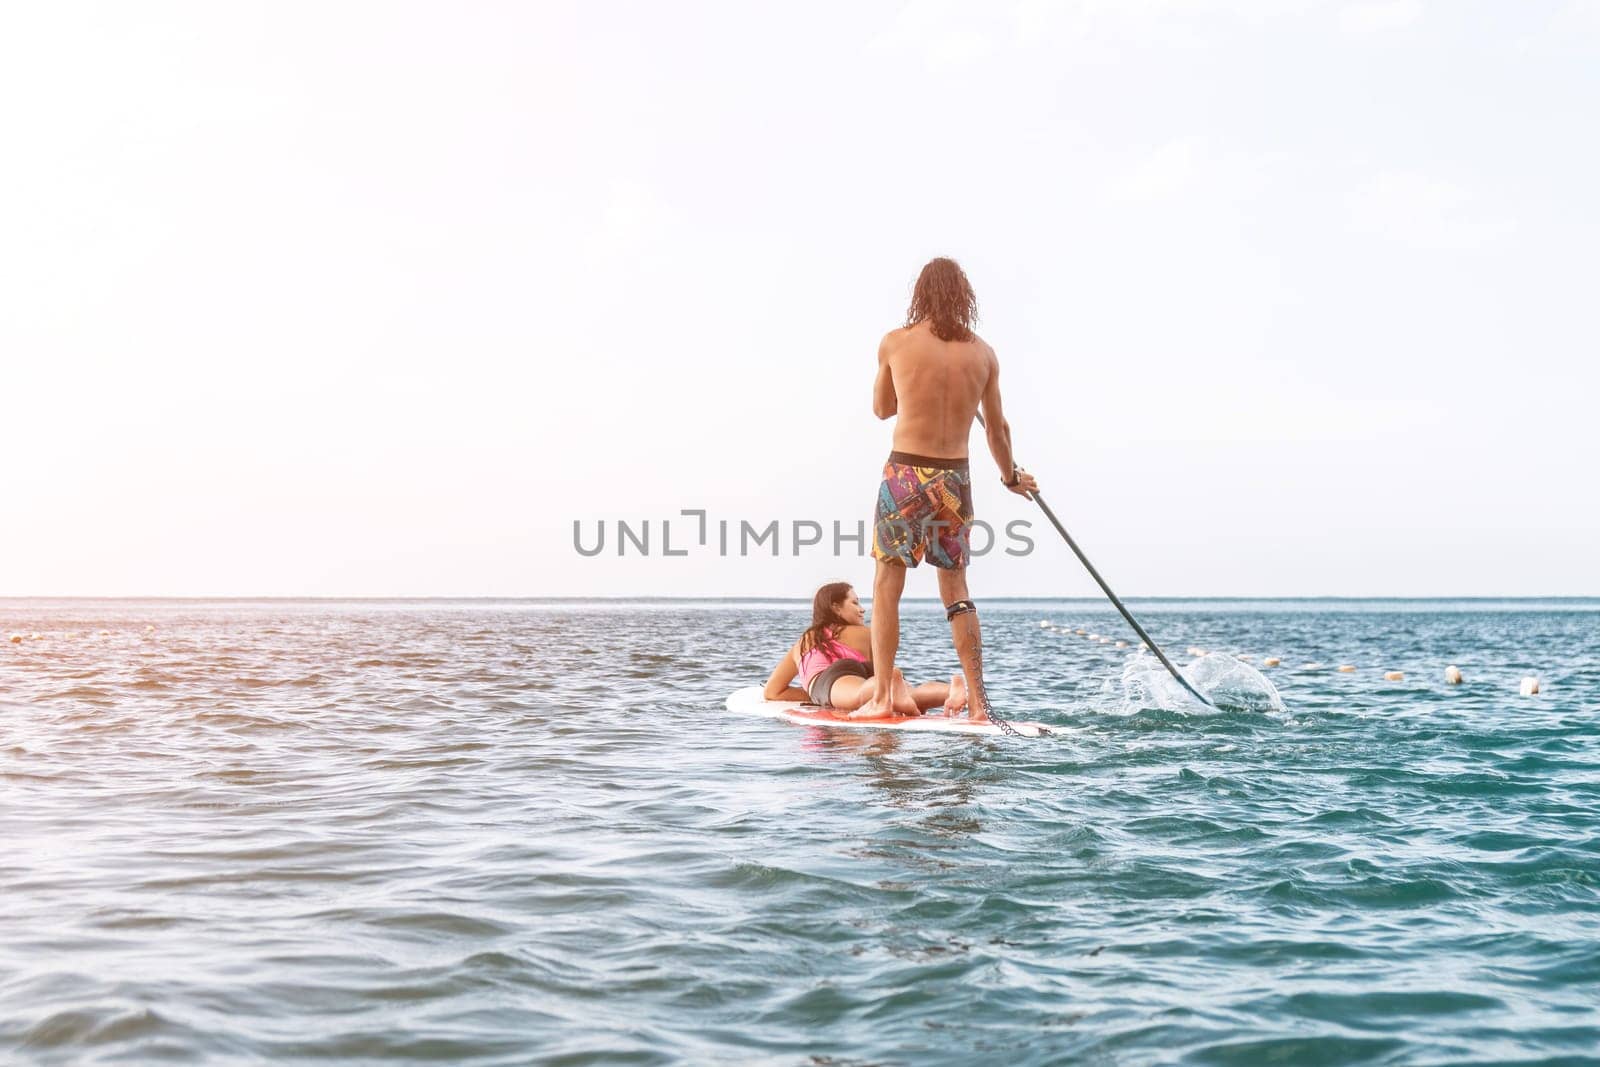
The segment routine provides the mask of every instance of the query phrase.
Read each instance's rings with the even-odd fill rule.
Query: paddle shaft
[[[1175,666],[1112,590],[1039,493],[1035,491],[1026,495],[1037,504],[1073,552],[1113,605],[1164,667],[1191,695],[1208,707],[1216,707],[1212,702],[1196,690]],[[980,425],[986,426],[981,414],[977,416]]]
[[[1028,494],[1041,509],[1113,605],[1150,650],[1173,677],[1192,695],[1203,704],[1214,707],[1213,703],[1194,688],[1169,659],[1111,589],[1038,492]]]

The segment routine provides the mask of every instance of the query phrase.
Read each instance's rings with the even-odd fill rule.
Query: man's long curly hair
[[[945,341],[973,341],[972,325],[977,322],[977,302],[972,287],[961,267],[952,259],[940,257],[927,262],[916,281],[907,315],[907,327],[927,320],[934,335]]]

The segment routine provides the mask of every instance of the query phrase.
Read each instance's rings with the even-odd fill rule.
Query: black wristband
[[[1009,479],[1003,479],[1002,484],[1007,488],[1014,488],[1020,483],[1021,475],[1021,468],[1014,464],[1012,470],[1011,475]]]

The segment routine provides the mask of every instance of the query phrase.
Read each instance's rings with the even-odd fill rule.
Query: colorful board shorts
[[[950,570],[967,566],[973,511],[970,472],[966,459],[940,459],[893,451],[885,466],[874,517],[873,558],[885,562],[898,562],[915,568],[924,556],[933,566]]]

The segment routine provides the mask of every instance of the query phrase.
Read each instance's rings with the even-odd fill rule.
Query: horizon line
[[[342,595],[218,594],[194,595],[0,594],[0,603],[36,601],[310,602],[581,602],[703,602],[764,603],[779,602],[810,603],[811,596],[775,595],[768,596],[736,595],[550,595],[528,594],[506,595]],[[1600,594],[1385,594],[1371,595],[1349,594],[1175,595],[1141,594],[1121,597],[1124,601],[1215,602],[1279,601],[1600,601]],[[989,602],[1059,602],[1110,603],[1101,595],[1063,596],[1001,595],[982,598]],[[903,596],[901,602],[941,603],[941,597]]]

